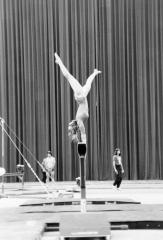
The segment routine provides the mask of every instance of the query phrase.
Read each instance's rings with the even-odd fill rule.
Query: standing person
[[[114,187],[115,185],[117,188],[118,190],[120,186],[122,181],[122,176],[124,172],[123,165],[122,166],[122,161],[121,152],[119,148],[116,148],[113,156],[113,168],[115,175],[115,180],[113,184]]]
[[[43,177],[42,181],[45,183],[49,182],[50,181],[54,182],[55,173],[55,169],[56,161],[54,157],[52,156],[52,152],[50,151],[47,152],[47,157],[43,159],[42,165],[43,167]]]
[[[71,137],[72,141],[81,142],[86,143],[86,136],[84,123],[88,118],[89,117],[88,108],[87,96],[90,91],[91,87],[91,85],[96,75],[100,74],[102,72],[94,68],[94,72],[90,75],[86,81],[86,84],[83,86],[79,83],[77,79],[72,76],[64,65],[57,53],[55,53],[55,61],[59,66],[64,76],[68,81],[70,85],[73,90],[75,99],[78,104],[78,109],[77,111],[75,120],[73,120],[69,123],[68,132],[69,137]]]

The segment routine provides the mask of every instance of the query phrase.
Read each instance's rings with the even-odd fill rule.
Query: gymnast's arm
[[[86,136],[85,127],[83,121],[79,120],[78,121],[77,120],[80,131],[81,137],[81,141],[86,144]]]

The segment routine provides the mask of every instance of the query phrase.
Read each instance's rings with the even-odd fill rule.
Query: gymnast
[[[55,61],[59,66],[64,76],[68,81],[74,93],[74,97],[76,101],[78,104],[78,109],[77,111],[75,120],[73,120],[69,123],[68,132],[69,137],[75,142],[81,142],[86,143],[86,135],[84,123],[88,118],[89,116],[88,111],[88,107],[87,96],[91,88],[91,85],[96,75],[100,74],[102,72],[94,68],[94,71],[88,78],[85,85],[83,86],[72,76],[62,62],[62,61],[59,56],[55,52]]]

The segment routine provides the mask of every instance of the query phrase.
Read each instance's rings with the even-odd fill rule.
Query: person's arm
[[[43,161],[41,165],[42,167],[42,171],[46,172],[45,164],[45,160],[43,158]]]
[[[86,144],[86,135],[84,123],[82,121],[78,120],[77,122],[78,124],[81,136],[81,141]]]
[[[54,165],[53,170],[55,170],[56,162],[56,160],[54,156],[53,159]]]
[[[122,159],[120,165],[121,165],[122,173],[124,173],[124,167],[123,169]]]
[[[116,174],[118,174],[118,172],[115,165],[115,157],[113,155],[113,168]]]

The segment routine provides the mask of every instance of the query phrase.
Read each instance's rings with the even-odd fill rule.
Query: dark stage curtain
[[[58,53],[70,72],[83,84],[96,67],[103,72],[94,81],[88,99],[90,116],[86,125],[88,142],[87,163],[87,179],[98,180],[112,179],[112,157],[115,146],[121,148],[125,172],[124,179],[163,179],[163,173],[163,43],[163,0],[0,0],[0,104],[0,116],[4,118],[9,127],[8,132],[23,154],[37,173],[41,176],[41,169],[29,152],[30,151],[40,163],[46,154],[47,150],[51,149],[57,161],[57,180],[74,180],[79,174],[79,163],[75,144],[70,143],[67,133],[68,124],[75,116],[77,108],[71,88],[62,75],[54,60],[54,52]],[[14,172],[17,164],[24,161],[7,136],[5,136],[5,167],[8,172]],[[26,180],[32,182],[35,178],[26,164]],[[23,142],[23,146],[16,136]],[[17,135],[13,135],[12,129]]]

